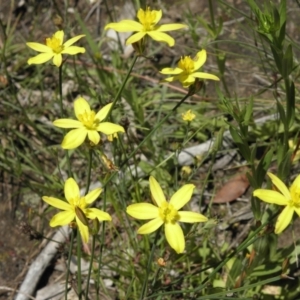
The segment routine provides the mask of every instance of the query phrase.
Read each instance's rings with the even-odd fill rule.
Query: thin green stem
[[[62,87],[62,69],[63,63],[59,68],[59,97],[60,113],[60,117],[62,118],[64,117],[63,104]]]
[[[88,193],[90,185],[91,177],[92,162],[93,150],[91,149],[89,149],[88,164],[88,168],[87,181],[85,195]]]
[[[102,256],[104,244],[105,238],[105,232],[106,222],[103,222],[102,224],[102,228],[100,246],[100,252],[98,260],[98,272],[97,276],[98,280],[96,282],[97,285],[96,286],[97,300],[99,299],[99,289],[100,273],[102,262]],[[106,209],[106,190],[104,187],[103,198],[103,211],[107,210]]]
[[[69,249],[67,264],[66,280],[65,283],[65,300],[68,300],[67,293],[68,295],[68,285],[70,270],[70,266],[72,253],[74,241],[74,230],[72,230],[71,235],[71,239]]]
[[[82,286],[81,269],[81,245],[82,245],[81,241],[81,237],[78,229],[77,234],[77,283],[78,299],[81,300],[82,298]]]
[[[135,154],[151,137],[156,131],[177,109],[190,95],[190,93],[187,93],[173,108],[157,125],[153,128],[138,146],[134,151],[130,153],[130,154],[121,165],[120,167],[122,168],[123,166],[127,165],[128,162]]]
[[[143,283],[141,294],[139,299],[142,300],[144,299],[147,288],[149,275],[151,270],[151,265],[153,261],[154,254],[157,242],[160,233],[160,229],[162,228],[159,228],[156,233],[155,238],[153,243],[152,248],[150,255],[148,259],[147,267],[145,277]]]
[[[59,68],[59,96],[60,114],[61,118],[65,117],[64,116],[63,103],[62,86],[63,79],[62,78],[62,69],[63,63]],[[68,150],[67,149],[66,154],[68,170],[68,176],[71,177],[72,177],[71,164]]]
[[[156,131],[170,116],[170,115],[174,113],[177,109],[191,94],[189,93],[187,93],[173,108],[156,126],[152,129],[144,139],[137,147],[136,149],[132,151],[126,159],[120,164],[120,168],[121,168],[127,165],[128,162],[139,150],[150,138]],[[115,176],[116,176],[117,172],[112,173],[110,176],[105,182],[103,185],[104,188]]]
[[[96,238],[94,234],[92,237],[92,247],[91,252],[90,263],[88,272],[87,281],[86,292],[85,294],[87,299],[88,299],[89,287],[89,285],[91,274],[92,269],[93,265],[94,258],[95,252],[95,244]]]
[[[113,109],[121,94],[128,80],[132,70],[137,60],[138,57],[139,56],[135,55],[131,65],[122,84],[116,95],[109,112],[106,118],[107,119],[110,115],[113,110]]]

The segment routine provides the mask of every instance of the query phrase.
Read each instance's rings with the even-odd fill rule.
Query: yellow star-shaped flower
[[[147,35],[148,35],[153,39],[159,42],[166,42],[170,47],[174,46],[175,42],[173,38],[164,32],[169,31],[181,29],[187,27],[186,25],[182,24],[174,24],[156,25],[162,17],[162,10],[151,10],[148,6],[146,10],[140,9],[137,13],[138,22],[131,20],[123,20],[117,23],[110,23],[105,26],[105,30],[112,29],[118,32],[129,32],[127,31],[137,32],[127,39],[126,45],[132,44],[139,41]]]
[[[165,68],[160,71],[161,74],[168,75],[174,75],[174,76],[164,79],[163,82],[172,82],[177,80],[181,82],[184,88],[186,88],[193,84],[197,78],[200,79],[209,79],[219,81],[218,77],[212,74],[201,72],[196,71],[201,68],[207,59],[207,55],[205,50],[200,50],[197,54],[195,58],[193,59],[188,56],[185,56],[180,59],[176,68]]]
[[[86,35],[79,35],[70,39],[63,44],[64,34],[62,30],[54,33],[52,37],[46,39],[46,45],[33,42],[29,42],[25,44],[33,50],[43,53],[37,55],[33,57],[28,60],[28,64],[42,64],[48,61],[53,58],[53,64],[58,67],[60,67],[62,63],[62,54],[75,55],[79,53],[85,53],[85,48],[76,46],[71,46],[81,38]]]
[[[199,213],[186,211],[179,211],[184,205],[190,201],[195,186],[192,184],[187,184],[181,187],[171,198],[168,203],[160,186],[154,177],[150,176],[149,181],[151,194],[155,203],[155,205],[148,203],[140,203],[129,205],[127,208],[127,213],[134,218],[144,220],[153,219],[138,229],[138,234],[148,234],[153,232],[164,224],[165,236],[170,246],[178,253],[182,253],[185,248],[185,241],[183,232],[178,222],[196,223],[194,222],[204,222],[208,221],[207,217]]]
[[[182,113],[182,119],[185,121],[190,122],[197,116],[190,110],[189,110],[184,113]]]
[[[272,190],[258,189],[253,192],[252,194],[265,202],[285,206],[285,207],[280,214],[277,220],[275,227],[275,233],[279,234],[291,223],[292,218],[295,211],[300,217],[300,175],[298,175],[289,189],[287,187],[278,177],[271,173],[268,173],[268,175],[271,179],[271,180],[274,185],[279,191]]]
[[[52,217],[50,221],[50,227],[63,226],[69,224],[75,220],[78,227],[83,241],[87,244],[89,237],[89,231],[87,221],[87,219],[97,219],[100,221],[111,221],[111,216],[107,213],[95,208],[88,208],[88,206],[94,202],[99,196],[103,189],[98,188],[90,192],[85,196],[81,197],[79,188],[73,177],[66,180],[64,187],[64,192],[67,202],[53,197],[43,196],[42,198],[45,202],[54,207],[63,210]]]
[[[66,134],[63,140],[62,144],[62,148],[67,149],[72,149],[76,148],[82,144],[88,135],[88,139],[95,145],[99,144],[100,138],[100,134],[97,132],[102,132],[107,135],[112,135],[118,132],[124,132],[124,128],[121,126],[113,123],[107,122],[102,122],[106,117],[110,110],[112,103],[106,105],[97,113],[91,110],[90,106],[84,98],[80,97],[74,101],[74,107],[75,115],[78,120],[66,119],[59,119],[54,121],[53,124],[58,127],[63,128],[75,128]]]

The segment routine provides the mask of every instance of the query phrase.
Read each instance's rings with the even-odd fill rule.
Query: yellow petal
[[[178,80],[178,78],[174,76],[172,77],[166,78],[160,81],[163,83],[164,82],[172,82],[176,80]]]
[[[138,204],[133,204],[128,206],[126,210],[127,214],[137,219],[144,220],[153,219],[158,217],[159,215],[159,211],[157,207],[152,204],[148,203],[136,203]]]
[[[62,226],[66,225],[70,223],[74,220],[75,214],[73,211],[62,211],[64,212],[60,212],[52,217],[49,224],[51,227]]]
[[[175,41],[171,36],[167,34],[162,32],[152,31],[146,33],[153,39],[159,42],[165,42],[171,47],[173,47],[175,43]]]
[[[194,70],[198,70],[205,62],[207,58],[207,55],[206,50],[202,49],[204,50],[199,51],[196,56],[196,58],[194,64]]]
[[[76,222],[81,236],[82,240],[84,243],[88,243],[89,237],[89,230],[87,225],[86,227],[76,215]]]
[[[178,213],[180,217],[179,222],[193,223],[200,222],[207,222],[208,220],[209,219],[205,216],[199,213],[186,211],[179,211]]]
[[[171,197],[171,198],[169,203],[173,205],[176,210],[178,210],[182,208],[185,204],[191,200],[191,197],[193,193],[193,191],[195,187],[193,184],[187,184],[183,186]]]
[[[60,40],[60,45],[64,44],[63,43],[64,38],[64,34],[63,30],[61,30],[56,32],[55,31],[54,36],[55,38]]]
[[[84,126],[80,121],[69,119],[58,119],[54,121],[53,120],[53,125],[60,128],[83,128]]]
[[[292,219],[294,211],[293,207],[288,205],[287,205],[280,214],[277,220],[275,227],[275,232],[276,234],[280,234],[290,223]]]
[[[280,193],[276,191],[270,190],[258,189],[253,192],[253,194],[256,198],[257,197],[265,202],[280,205],[287,205],[289,199],[287,199]]]
[[[70,39],[63,44],[64,45],[64,49],[68,48],[80,39],[86,35],[79,35],[77,36],[76,36]],[[84,53],[83,51],[82,53]]]
[[[155,27],[155,31],[163,32],[176,30],[184,28],[186,28],[189,26],[182,24],[163,24],[165,25],[160,25]]]
[[[110,23],[105,26],[104,30],[112,29],[118,32],[138,31],[142,31],[143,29],[143,25],[135,21],[131,20],[123,20],[117,23]]]
[[[98,188],[96,189],[95,189],[87,194],[84,198],[85,198],[85,202],[88,204],[91,204],[98,198],[102,191],[102,188]]]
[[[56,67],[60,67],[62,63],[62,56],[59,52],[59,54],[55,54],[53,58],[53,63]]]
[[[41,52],[48,53],[52,53],[53,55],[53,52],[51,48],[45,45],[40,43],[29,42],[25,44],[27,45],[27,46],[36,51]]]
[[[219,81],[220,79],[216,76],[212,74],[201,72],[194,72],[196,73],[192,73],[191,76],[193,76],[195,78],[203,79],[207,79]]]
[[[180,68],[176,67],[177,68],[165,68],[160,71],[161,74],[170,75],[177,75],[182,73],[184,71]]]
[[[81,53],[85,53],[85,48],[76,46],[70,46],[72,47],[68,47],[68,48],[63,50],[61,53],[62,54],[77,55],[75,54]]]
[[[155,13],[155,18],[153,22],[155,24],[156,24],[161,20],[162,16],[162,10],[153,10],[151,11]]]
[[[28,59],[27,63],[30,65],[33,64],[42,64],[48,61],[52,58],[54,54],[52,53],[41,53],[36,56],[32,57],[33,58]]]
[[[172,224],[174,223],[165,223],[165,235],[168,242],[172,249],[173,248],[177,253],[181,253],[184,251],[185,247],[185,241],[183,232],[179,224],[178,223]]]
[[[290,188],[290,191],[291,197],[297,201],[298,201],[298,199],[300,192],[300,175],[298,175],[295,179]]]
[[[145,10],[144,10],[141,8],[140,8],[137,13],[137,17],[142,24],[144,22],[142,21],[148,20],[145,17],[145,16],[148,10],[148,14],[150,12],[153,17],[154,14],[154,20],[151,20],[151,23],[156,24],[159,22],[162,17],[162,11],[160,10],[151,10],[148,8]]]
[[[112,104],[113,103],[110,103],[106,105],[99,110],[95,116],[95,119],[99,120],[100,122],[104,120],[107,116],[111,108]]]
[[[83,143],[85,139],[87,134],[87,130],[84,128],[79,128],[77,129],[71,130],[70,132],[66,134],[61,145],[63,149],[73,149],[78,147]]]
[[[272,182],[276,187],[284,196],[287,199],[291,199],[291,195],[289,190],[283,182],[275,175],[269,172],[268,171],[268,176],[270,177]]]
[[[100,221],[111,221],[112,218],[111,217],[109,214],[101,210],[94,208],[89,208],[85,210],[86,214],[86,217],[90,219],[96,219],[96,218]]]
[[[82,97],[78,97],[74,102],[74,110],[76,118],[79,119],[79,115],[86,113],[84,112],[90,113],[91,110],[90,107],[89,103]]]
[[[298,208],[295,206],[294,205],[294,210],[298,215],[300,218],[300,208]]]
[[[113,134],[117,132],[123,132],[125,131],[123,127],[119,125],[113,123],[107,122],[103,122],[98,125],[96,129],[98,130],[96,131],[102,132],[107,135],[109,135]]]
[[[73,178],[69,178],[65,181],[64,188],[64,193],[65,197],[70,204],[72,205],[74,199],[78,199],[80,196],[80,191],[78,185],[74,179]]]
[[[72,209],[70,205],[66,202],[56,198],[52,197],[43,196],[42,198],[43,200],[44,201],[50,205],[56,208],[67,211]]]
[[[137,232],[139,234],[149,234],[157,230],[163,223],[164,222],[160,219],[162,218],[156,218],[148,222],[139,228]]]
[[[146,35],[146,32],[140,32],[136,33],[129,37],[126,41],[126,45],[132,44],[139,41],[140,40]]]
[[[166,199],[164,194],[159,184],[153,176],[150,176],[149,179],[150,188],[151,194],[156,205],[159,207],[164,203],[166,202]]]
[[[98,144],[100,140],[100,136],[98,132],[95,130],[87,130],[89,140],[95,145],[97,145]]]

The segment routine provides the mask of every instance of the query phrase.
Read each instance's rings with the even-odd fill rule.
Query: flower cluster
[[[185,240],[183,231],[180,225],[181,222],[192,223],[205,222],[209,219],[200,213],[179,210],[190,201],[195,187],[193,184],[185,184],[167,201],[161,187],[154,177],[150,176],[149,181],[151,194],[154,204],[148,203],[137,203],[129,205],[126,210],[128,214],[134,218],[142,220],[150,220],[138,229],[138,234],[150,234],[163,225],[167,243],[178,253],[182,253],[185,248]],[[64,137],[60,147],[67,150],[77,148],[87,141],[90,149],[100,144],[101,137],[100,133],[106,135],[109,142],[118,137],[118,133],[126,131],[122,126],[107,121],[113,108],[113,103],[109,103],[97,111],[92,110],[87,100],[79,96],[74,102],[74,112],[76,119],[68,118],[61,118],[52,122],[54,126],[65,129],[71,129]],[[75,223],[84,242],[87,243],[89,239],[89,220],[111,221],[111,215],[99,209],[90,207],[101,194],[101,188],[91,191],[84,196],[80,195],[79,187],[73,178],[69,178],[65,181],[64,190],[65,200],[47,196],[41,197],[46,203],[62,211],[53,216],[49,225],[53,227]],[[136,49],[145,50],[148,36],[156,41],[165,43],[171,47],[175,45],[175,40],[164,32],[187,28],[185,24],[158,24],[162,17],[162,10],[151,10],[148,6],[145,10],[139,9],[137,13],[137,18],[139,22],[131,20],[124,20],[117,23],[110,23],[105,26],[105,30],[112,29],[118,32],[130,31],[135,33],[127,39],[126,44],[134,44]],[[78,35],[64,42],[64,32],[61,30],[54,33],[52,37],[47,38],[44,44],[29,42],[26,46],[41,53],[28,60],[28,64],[42,64],[52,59],[54,65],[61,68],[63,64],[62,54],[74,55],[85,52],[85,48],[72,45],[85,35]],[[220,80],[217,76],[211,74],[197,71],[205,64],[207,55],[205,50],[200,50],[194,59],[187,56],[182,57],[176,68],[165,68],[159,73],[172,76],[165,79],[164,82],[180,81],[185,88],[192,86],[200,79]],[[102,158],[108,170],[119,170],[103,153]],[[189,109],[182,117],[184,121],[190,122],[196,117]]]

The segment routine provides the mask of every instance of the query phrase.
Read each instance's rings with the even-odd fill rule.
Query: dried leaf
[[[215,204],[220,203],[225,203],[233,201],[245,193],[245,192],[249,186],[249,182],[246,175],[244,174],[238,174],[238,175],[232,178],[218,191],[213,200],[214,205]]]

